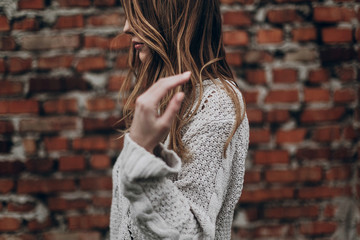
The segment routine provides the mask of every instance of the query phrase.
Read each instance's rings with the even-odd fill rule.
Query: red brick
[[[96,229],[107,229],[109,225],[109,219],[110,219],[109,215],[83,215],[81,216],[72,216],[68,217],[68,227],[70,230],[91,229],[95,228]]]
[[[57,29],[63,29],[76,28],[80,28],[84,27],[84,20],[82,15],[74,15],[72,16],[59,16],[55,24],[54,28]]]
[[[314,218],[318,217],[319,213],[319,207],[317,206],[296,206],[294,207],[276,207],[266,208],[264,212],[264,216],[265,218],[274,219],[295,219],[304,217],[309,218]]]
[[[294,189],[292,188],[282,188],[270,189],[266,188],[268,189],[248,190],[244,189],[239,201],[240,203],[249,202],[253,203],[262,202],[266,202],[274,200],[278,200],[291,199],[294,197]]]
[[[34,220],[30,220],[27,225],[27,228],[31,231],[33,232],[37,231],[37,232],[50,228],[52,225],[51,219],[47,218],[47,219],[42,221]],[[26,240],[28,240],[27,238]]]
[[[289,154],[287,151],[281,150],[259,150],[255,152],[254,160],[255,164],[280,164],[285,164],[289,163]]]
[[[329,44],[347,43],[352,42],[353,39],[352,34],[352,29],[342,28],[325,28],[323,29],[322,30],[322,39],[324,43]]]
[[[48,173],[54,170],[53,168],[54,164],[54,161],[50,159],[41,159],[33,158],[35,159],[30,159],[25,162],[25,164],[27,171],[35,173],[42,173],[40,174]]]
[[[334,233],[337,228],[337,224],[333,222],[310,222],[308,223],[302,223],[300,226],[300,232],[305,235],[312,235],[310,236],[316,235],[329,234]]]
[[[92,16],[87,19],[87,25],[97,26],[99,27],[106,26],[110,26],[123,27],[123,26],[125,22],[125,16],[117,13],[113,13],[111,14],[107,14],[96,16]]]
[[[101,155],[97,154],[99,155],[92,155],[90,159],[90,164],[92,168],[97,169],[105,169],[109,168],[111,164],[110,157],[106,155]]]
[[[56,132],[71,130],[76,130],[77,128],[77,118],[75,117],[68,117],[62,116],[60,117],[36,118],[29,119],[25,119],[20,121],[20,132],[41,132],[45,133]]]
[[[5,121],[1,121],[0,119],[0,134],[4,134],[13,133],[14,131],[14,127],[12,123],[12,122],[4,120]]]
[[[10,36],[4,36],[0,37],[0,50],[4,51],[8,51],[13,50],[16,48],[16,44],[14,38]]]
[[[9,179],[0,179],[0,193],[2,194],[4,194],[8,193],[12,191],[15,185],[13,180]]]
[[[254,144],[267,143],[270,141],[270,133],[269,129],[256,129],[254,128],[250,130],[250,144]]]
[[[68,141],[66,138],[60,137],[45,137],[44,139],[45,149],[48,151],[58,151],[67,150],[68,148]]]
[[[273,44],[280,43],[283,41],[283,31],[280,29],[262,29],[257,32],[257,42],[260,44],[268,44],[275,43]]]
[[[91,118],[83,118],[83,127],[85,131],[113,131],[118,128],[124,127],[124,125],[123,121],[118,124],[116,124],[120,119],[120,117],[110,117],[108,118],[103,119]]]
[[[9,204],[8,202],[7,208],[9,212],[29,212],[35,209],[35,204],[33,203],[23,203],[23,204],[11,202]]]
[[[103,7],[108,6],[114,6],[116,4],[116,0],[94,0],[94,5],[97,6]]]
[[[71,67],[74,57],[71,55],[63,55],[59,56],[47,57],[42,57],[38,59],[38,68],[44,70],[51,70],[55,68],[67,68]]]
[[[61,7],[89,7],[91,3],[91,0],[58,0],[59,3]]]
[[[319,49],[320,51],[320,58],[323,65],[331,64],[335,64],[337,62],[341,62],[352,61],[356,57],[356,53],[353,48],[352,49],[349,45],[341,44],[343,45],[331,46],[326,46],[326,45]]]
[[[90,137],[74,139],[73,142],[72,146],[74,150],[82,150],[103,151],[107,150],[109,146],[109,142],[108,141],[105,137],[99,136],[92,136],[94,137]]]
[[[39,29],[39,24],[35,18],[27,18],[14,22],[13,27],[14,30],[22,30],[26,31],[37,30]]]
[[[305,88],[304,91],[304,101],[307,102],[329,102],[330,100],[330,92],[328,89],[318,88]]]
[[[329,80],[329,72],[325,69],[317,69],[310,71],[309,76],[309,81],[312,83],[321,83],[328,82]]]
[[[261,181],[261,172],[257,171],[253,171],[249,170],[251,171],[246,171],[246,173],[244,179],[244,183],[257,183]]]
[[[343,134],[343,138],[346,140],[355,140],[360,136],[360,132],[357,128],[356,130],[353,126],[346,126],[345,128],[344,126]],[[1,132],[1,131],[0,129],[0,134]],[[0,127],[1,128],[1,124]]]
[[[88,200],[82,199],[68,199],[56,197],[52,197],[48,199],[48,203],[47,205],[51,211],[66,211],[71,210],[86,209],[89,205],[89,204]]]
[[[44,179],[40,180],[40,179],[36,180],[28,179],[21,179],[18,181],[17,188],[17,192],[21,194],[38,193],[44,193],[61,192],[65,192],[74,191],[75,189],[75,184],[74,180],[68,179]]]
[[[339,166],[337,167],[333,167],[326,171],[326,179],[331,181],[332,180],[345,180],[350,179],[351,175],[351,168],[348,166]]]
[[[302,128],[301,129],[285,130],[278,130],[276,134],[276,142],[279,144],[296,143],[300,143],[304,141],[307,130]]]
[[[14,232],[21,228],[21,221],[18,219],[10,217],[1,217],[0,220],[0,232]]]
[[[297,13],[295,9],[277,9],[275,10],[269,10],[267,13],[267,17],[269,22],[277,24],[290,23],[302,21],[302,19]]]
[[[223,23],[224,25],[243,26],[250,26],[252,23],[251,17],[249,13],[244,11],[228,11],[230,12],[225,12],[223,16]]]
[[[44,102],[43,106],[44,112],[50,114],[55,114],[76,113],[78,112],[78,103],[76,99],[60,99],[58,100],[51,100]]]
[[[9,72],[14,73],[19,73],[31,70],[32,66],[32,59],[30,58],[26,58],[14,57],[9,59],[9,64],[8,68]]]
[[[352,88],[348,88],[346,89],[340,89],[335,91],[334,94],[334,102],[339,103],[350,103],[356,101],[357,97],[356,90]]]
[[[113,91],[117,92],[121,89],[120,88],[125,80],[126,77],[121,75],[113,75],[115,76],[111,76],[108,83],[107,90],[113,92]]]
[[[337,197],[342,196],[350,196],[351,194],[351,187],[346,186],[338,187],[331,187],[321,186],[319,187],[308,187],[302,188],[298,190],[298,197],[301,199],[324,199]]]
[[[327,218],[333,218],[335,215],[335,213],[337,209],[337,207],[333,205],[328,205],[324,208],[323,212],[324,210],[324,216]]]
[[[97,207],[101,207],[110,208],[111,206],[112,199],[111,197],[95,196],[92,199],[92,205],[96,206]]]
[[[265,103],[295,103],[299,101],[299,94],[298,90],[294,89],[295,90],[271,90],[268,94],[265,99]]]
[[[238,67],[242,65],[242,56],[240,52],[227,52],[226,55],[226,59],[227,63],[231,66],[236,66]]]
[[[328,126],[326,127],[316,128],[313,133],[313,140],[319,142],[332,142],[338,140],[340,140],[341,135],[339,126]]]
[[[131,37],[129,35],[125,34],[119,34],[111,40],[110,45],[110,49],[115,50],[126,49],[130,47],[131,43]]]
[[[60,157],[59,162],[59,170],[62,171],[80,171],[85,169],[85,158],[82,156],[63,156],[65,157]]]
[[[1,161],[0,164],[0,175],[19,175],[24,169],[24,163],[17,160],[13,161]]]
[[[281,123],[286,122],[290,119],[290,115],[288,110],[285,110],[276,109],[269,111],[266,115],[266,121],[273,123]]]
[[[4,58],[0,58],[0,72],[2,73],[6,72],[6,67],[7,69],[6,64]],[[1,44],[0,47],[1,49]]]
[[[18,9],[28,9],[39,10],[44,9],[45,5],[44,0],[19,0],[18,5]]]
[[[90,111],[94,112],[107,111],[111,111],[115,109],[116,103],[113,99],[108,98],[104,97],[100,97],[102,98],[92,98],[88,100],[86,104],[86,108]]]
[[[315,22],[334,23],[342,21],[346,21],[348,22],[355,18],[355,13],[353,9],[349,9],[337,7],[326,7],[321,6],[317,7],[314,7],[314,11],[313,15],[314,19]]]
[[[348,82],[355,81],[356,79],[356,69],[355,71],[354,67],[340,67],[336,69],[336,73],[339,78],[342,82]]]
[[[300,28],[296,28],[292,30],[292,41],[301,42],[313,41],[317,40],[317,33],[316,28],[312,27],[304,27]]]
[[[257,90],[254,90],[250,91],[244,91],[242,92],[246,103],[248,104],[253,103],[257,103],[258,99],[259,93]]]
[[[111,190],[112,188],[112,181],[111,177],[110,177],[104,176],[106,177],[87,177],[80,179],[80,188],[83,190]]]
[[[306,123],[314,123],[321,122],[334,121],[338,120],[342,117],[346,110],[342,107],[334,107],[336,108],[328,109],[305,109],[302,114],[301,117],[301,122]]]
[[[100,232],[93,231],[89,231],[75,232],[67,233],[56,231],[57,232],[53,231],[54,232],[47,232],[42,235],[44,240],[101,240],[102,238]]]
[[[87,48],[94,48],[109,49],[110,45],[110,41],[109,39],[105,37],[95,36],[85,36],[84,41],[84,47]]]
[[[263,122],[264,116],[263,112],[261,110],[257,109],[251,109],[247,108],[246,113],[247,111],[247,116],[250,124],[251,123],[259,123]]]
[[[123,69],[125,69],[129,67],[128,60],[128,55],[122,54],[118,54],[117,58],[116,59],[116,68]]]
[[[242,30],[235,30],[233,31],[225,31],[223,34],[223,40],[225,45],[232,46],[245,46],[249,44],[249,38],[248,33]]]
[[[26,35],[20,38],[19,41],[20,44],[24,50],[39,50],[60,49],[74,49],[80,46],[80,39],[78,35],[50,35],[34,34],[32,35]]]
[[[19,95],[23,93],[23,84],[19,82],[5,81],[0,81],[1,88],[0,89],[0,95],[3,96],[8,96]]]
[[[106,62],[104,57],[102,56],[90,56],[88,57],[80,58],[76,66],[76,70],[80,72],[90,71],[94,71],[105,70],[106,66]]]
[[[292,183],[290,182],[318,182],[322,180],[322,169],[319,167],[304,167],[299,169],[291,170],[270,170],[266,171],[265,178],[267,182]]]
[[[353,161],[354,157],[354,154],[351,149],[343,146],[340,147],[331,149],[333,150],[331,156],[332,159],[330,160],[337,161],[345,162],[349,161]]]
[[[2,15],[0,15],[0,32],[3,31],[9,31],[10,29],[9,21],[8,20],[6,16]]]
[[[273,72],[273,82],[276,83],[293,83],[297,82],[297,74],[298,76],[297,70],[293,69],[274,69]]]
[[[80,76],[66,76],[62,77],[42,77],[30,78],[30,83],[29,92],[30,94],[56,92],[60,92],[60,93],[72,91],[84,91],[90,89],[90,85]]]
[[[39,112],[39,105],[37,101],[35,100],[10,100],[6,101],[0,101],[0,114],[17,114],[30,113],[35,114]]]
[[[264,70],[260,69],[257,69],[253,70],[247,70],[246,73],[246,81],[252,84],[265,84],[266,82],[266,75]]]

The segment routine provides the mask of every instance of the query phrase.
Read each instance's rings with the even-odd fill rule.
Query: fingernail
[[[177,94],[177,99],[178,101],[182,101],[184,96],[184,94],[185,93],[181,92]]]
[[[184,76],[189,77],[190,77],[191,73],[191,71],[187,71],[183,73]]]

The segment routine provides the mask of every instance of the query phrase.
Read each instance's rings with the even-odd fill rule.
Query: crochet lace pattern
[[[138,145],[126,134],[123,149],[116,162],[113,169],[113,192],[110,222],[110,240],[140,239],[230,239],[234,208],[242,192],[245,169],[245,161],[247,153],[249,140],[249,127],[246,115],[227,148],[225,159],[223,153],[223,147],[230,134],[235,122],[235,108],[231,99],[218,80],[212,81],[208,80],[204,82],[204,89],[201,104],[196,114],[182,131],[183,135],[182,140],[190,152],[191,160],[183,165],[176,153],[166,148],[166,144],[160,144],[160,158],[153,155]],[[239,98],[241,105],[241,111],[246,110],[240,91],[234,88]]]

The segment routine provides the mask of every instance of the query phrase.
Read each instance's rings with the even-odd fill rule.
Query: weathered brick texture
[[[243,193],[235,212],[232,236],[234,240],[295,239],[360,239],[360,145],[359,71],[360,51],[360,2],[356,0],[312,1],[304,0],[221,0],[226,56],[247,103],[247,112],[251,128],[249,149]],[[0,6],[0,239],[89,240],[107,239],[111,201],[111,169],[124,143],[115,130],[125,126],[120,122],[122,101],[118,99],[118,91],[128,69],[127,52],[130,42],[128,36],[119,34],[125,21],[124,13],[118,0],[20,0]]]

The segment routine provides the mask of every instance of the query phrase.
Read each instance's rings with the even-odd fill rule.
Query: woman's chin
[[[147,58],[148,58],[148,54],[145,53],[141,51],[139,53],[139,58],[142,63],[144,63]]]

